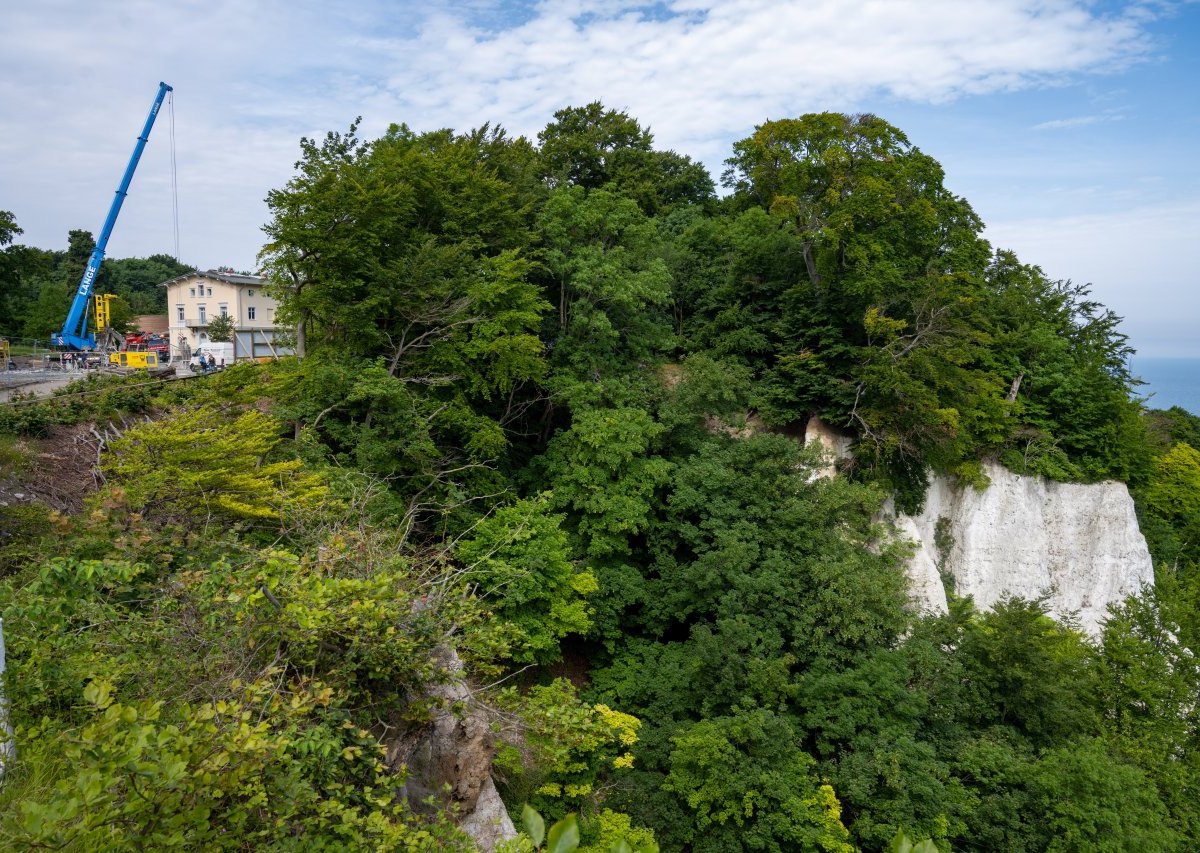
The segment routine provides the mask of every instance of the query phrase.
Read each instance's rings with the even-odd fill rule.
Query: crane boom
[[[167,93],[173,91],[173,87],[161,81],[158,92],[137,142],[84,273],[79,284],[66,319],[56,341],[60,345],[76,350],[93,349],[95,345],[95,334],[87,331],[87,310],[90,294],[104,257],[107,244],[157,115]]]

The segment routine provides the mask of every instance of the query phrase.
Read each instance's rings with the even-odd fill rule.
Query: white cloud
[[[1103,123],[1123,120],[1123,116],[1114,110],[1105,113],[1050,120],[1033,125],[1033,130],[1059,130],[1070,129]]]
[[[175,84],[184,258],[203,265],[249,266],[261,241],[265,193],[288,179],[300,136],[344,128],[360,113],[368,136],[399,120],[419,129],[447,126],[462,130],[492,120],[518,133],[535,134],[558,107],[600,99],[651,124],[660,145],[693,155],[717,171],[731,144],[763,120],[818,109],[856,109],[877,95],[940,103],[965,95],[1034,87],[1077,74],[1114,71],[1151,52],[1142,3],[1108,16],[1088,0],[810,0],[804,3],[773,0],[672,0],[657,4],[547,0],[511,11],[512,4],[465,0],[442,6],[380,0],[336,4],[315,0],[128,0],[121,4],[45,0],[8,7],[0,44],[0,207],[14,210],[30,244],[62,247],[68,227],[98,228],[159,78]],[[110,254],[146,254],[170,249],[166,128],[160,120],[110,247]]]

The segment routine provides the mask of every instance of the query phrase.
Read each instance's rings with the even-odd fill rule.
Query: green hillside
[[[1126,365],[1131,345],[1085,285],[1049,280],[1036,265],[984,240],[979,216],[946,186],[941,166],[880,117],[819,114],[766,123],[735,145],[720,184],[687,156],[659,149],[638,120],[597,103],[561,110],[534,141],[496,127],[418,133],[400,124],[371,141],[350,130],[303,142],[293,179],[271,193],[262,262],[301,357],[175,382],[89,377],[44,400],[0,405],[0,602],[8,664],[5,686],[18,751],[0,781],[0,844],[10,849],[350,850],[471,849],[444,796],[413,802],[385,747],[445,712],[483,712],[497,740],[493,777],[514,817],[528,803],[549,822],[577,814],[583,850],[706,851],[887,851],[899,832],[944,851],[1185,851],[1200,848],[1200,420],[1182,411],[1143,411]],[[1129,483],[1157,566],[1157,586],[1115,608],[1099,640],[1050,619],[1042,602],[1011,599],[987,613],[958,598],[944,617],[918,616],[906,608],[905,548],[877,520],[886,496],[915,512],[933,473],[983,487],[983,461],[1060,481]],[[0,219],[0,333],[38,329],[74,255],[20,247],[13,216]],[[813,476],[825,461],[795,438],[814,414],[853,437],[853,457],[832,480]],[[176,274],[158,257],[112,265],[113,284],[137,312],[150,279]],[[446,647],[460,655],[472,689],[462,707],[438,708],[430,688],[447,681]]]

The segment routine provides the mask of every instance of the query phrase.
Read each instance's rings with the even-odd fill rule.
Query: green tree
[[[1088,287],[1048,280],[1039,268],[1021,264],[1011,252],[997,252],[986,272],[989,292],[986,329],[992,341],[987,358],[1008,384],[1013,420],[1020,425],[1001,459],[1015,470],[1064,479],[1137,478],[1149,465],[1138,407],[1130,398],[1131,377],[1126,364],[1131,350],[1118,328],[1120,319],[1090,298]]]
[[[1040,836],[1038,848],[1056,853],[1070,851],[1170,851],[1179,849],[1180,840],[1167,823],[1165,809],[1155,790],[1140,770],[1112,755],[1099,739],[1086,739],[1048,752],[1034,767],[1031,780],[1032,806],[1041,817],[1037,829]]]
[[[551,439],[544,460],[547,475],[554,486],[552,505],[571,509],[574,526],[584,553],[599,558],[630,553],[630,540],[648,526],[656,489],[665,483],[671,467],[667,461],[650,453],[651,444],[664,431],[646,412],[634,408],[585,410],[577,415],[571,428]]]
[[[115,293],[128,302],[132,315],[167,313],[166,289],[158,285],[194,270],[191,266],[179,262],[170,255],[156,254],[145,258],[126,258],[106,259],[105,264],[108,276],[110,292]]]
[[[233,318],[228,313],[223,313],[214,316],[208,323],[208,332],[209,338],[213,343],[229,342],[233,340],[235,326]]]
[[[281,300],[281,316],[298,324],[302,352],[315,332],[317,345],[328,345],[359,356],[385,356],[394,374],[451,336],[494,317],[483,309],[474,291],[500,272],[480,262],[527,245],[527,188],[506,181],[511,150],[522,148],[497,128],[455,137],[449,130],[417,135],[404,126],[392,126],[384,137],[369,144],[358,139],[355,126],[346,134],[330,133],[322,143],[303,138],[296,176],[282,189],[272,191],[267,198],[272,217],[262,258]]]
[[[543,495],[501,508],[477,525],[469,538],[459,543],[455,552],[482,597],[496,601],[496,610],[520,632],[512,657],[514,661],[548,663],[560,658],[559,642],[567,634],[584,634],[591,626],[585,597],[596,591],[596,579],[589,571],[577,571],[571,561],[567,535],[560,526],[564,516],[549,513],[550,497]]]
[[[24,232],[17,224],[15,216],[11,211],[0,210],[0,246],[6,246],[12,243],[15,236]]]
[[[1200,453],[1187,443],[1180,442],[1156,460],[1148,484],[1139,491],[1142,518],[1152,532],[1156,547],[1156,557],[1178,569],[1181,562],[1186,566],[1200,565]]]
[[[47,340],[61,329],[67,316],[74,288],[66,283],[52,279],[45,279],[35,285],[37,292],[36,302],[27,306],[21,333],[25,337],[43,340]]]
[[[904,486],[927,465],[950,471],[972,456],[976,445],[994,439],[1004,412],[995,403],[1002,393],[995,378],[972,370],[983,342],[970,317],[989,251],[979,234],[983,226],[967,203],[944,188],[941,166],[910,144],[903,133],[875,116],[848,116],[824,113],[763,124],[751,138],[737,142],[724,179],[747,205],[763,207],[795,243],[804,282],[788,289],[778,327],[777,363],[768,376],[776,418],[792,419],[814,408],[859,432],[859,459],[894,486]],[[841,391],[807,378],[815,367],[841,383]],[[814,354],[803,362],[794,358],[801,352]]]
[[[172,417],[133,427],[110,445],[108,458],[102,461],[102,469],[113,484],[122,486],[133,508],[149,517],[205,525],[214,516],[237,520],[274,521],[281,525],[288,514],[306,505],[318,505],[327,495],[327,487],[314,475],[302,472],[300,460],[268,461],[264,459],[279,442],[277,423],[254,408],[231,416],[210,407],[176,411]]]
[[[281,302],[280,318],[298,325],[298,352],[321,359],[313,368],[296,371],[286,393],[288,420],[328,444],[333,454],[354,456],[357,468],[393,478],[397,489],[430,505],[463,504],[462,495],[496,494],[504,488],[485,469],[507,446],[506,426],[524,412],[525,388],[541,379],[547,366],[537,332],[549,307],[530,278],[534,267],[526,254],[532,205],[538,196],[527,173],[534,154],[528,144],[488,127],[463,135],[442,131],[417,135],[404,126],[393,126],[378,141],[362,143],[354,133],[328,135],[322,143],[302,139],[296,177],[268,197],[272,218],[262,259]],[[487,480],[464,486],[473,476]]]
[[[705,851],[763,850],[767,851],[810,850],[849,853],[854,849],[840,818],[840,805],[831,786],[821,784],[815,777],[815,762],[796,744],[796,736],[786,722],[768,711],[759,709],[698,722],[675,738],[670,771],[662,787],[678,795],[695,815],[695,831],[686,840],[692,850]]]
[[[580,186],[565,186],[551,194],[537,222],[545,246],[544,263],[551,278],[557,313],[551,359],[559,392],[566,392],[569,400],[586,401],[602,384],[638,363],[650,360],[668,348],[672,341],[667,307],[672,296],[669,270],[658,253],[659,241],[656,229],[632,201],[602,189],[589,192]]]
[[[980,724],[1011,727],[1037,747],[1055,746],[1073,737],[1097,733],[1099,721],[1095,711],[1092,652],[1080,634],[1045,615],[1044,602],[1007,599],[997,603],[992,610],[968,622],[959,648],[969,685],[968,696],[973,705],[970,712]]]
[[[1200,830],[1200,757],[1196,749],[1195,709],[1200,701],[1200,666],[1179,625],[1173,624],[1164,610],[1162,599],[1170,600],[1177,593],[1172,583],[1155,590],[1150,589],[1112,609],[1103,629],[1102,646],[1098,661],[1098,702],[1111,750],[1144,773],[1168,809],[1170,826],[1185,838],[1195,838]]]
[[[538,135],[543,173],[551,186],[571,185],[589,189],[605,188],[635,201],[647,215],[657,215],[677,205],[700,204],[711,200],[714,192],[713,182],[703,166],[676,152],[653,150],[651,133],[625,112],[607,109],[598,101],[582,107],[568,107],[555,112],[553,121]]]
[[[19,269],[15,255],[7,248],[16,236],[24,232],[17,225],[14,214],[9,211],[0,210],[0,333],[12,335],[15,328],[16,307],[20,280]]]

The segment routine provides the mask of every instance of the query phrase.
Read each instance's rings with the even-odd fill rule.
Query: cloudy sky
[[[359,114],[368,139],[398,121],[420,130],[450,127],[465,131],[488,120],[533,137],[558,108],[599,99],[652,127],[658,145],[701,159],[717,177],[732,145],[763,121],[825,110],[877,113],[905,131],[912,142],[944,164],[949,188],[968,199],[988,224],[988,237],[1056,277],[1094,284],[1094,295],[1126,318],[1124,328],[1143,356],[1200,356],[1200,5],[1193,1],[1045,0],[673,0],[650,4],[614,0],[406,2],[402,0],[42,0],[6,4],[0,36],[0,208],[14,211],[27,245],[64,249],[69,228],[99,229],[160,80],[174,85],[173,109],[161,114],[108,249],[112,258],[176,252],[172,210],[172,137],[178,194],[180,258],[199,267],[253,268],[267,214],[263,198],[290,177],[300,138],[343,129]]]

